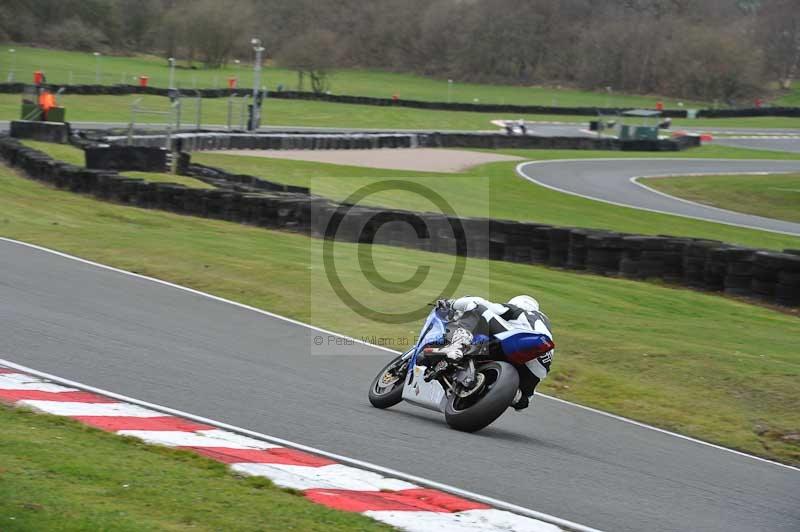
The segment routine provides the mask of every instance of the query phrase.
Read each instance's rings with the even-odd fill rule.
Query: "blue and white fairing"
[[[429,314],[420,332],[418,342],[413,348],[414,352],[409,364],[412,365],[416,363],[416,359],[421,351],[427,346],[433,344],[443,344],[445,340],[446,330],[446,323],[437,312],[435,308]]]
[[[404,400],[421,407],[437,411],[444,412],[447,399],[444,389],[437,381],[425,382],[423,378],[427,366],[417,364],[418,355],[427,345],[444,343],[446,332],[446,323],[434,308],[429,315],[421,330],[417,344],[412,348],[413,353],[409,361],[409,369],[402,395]]]

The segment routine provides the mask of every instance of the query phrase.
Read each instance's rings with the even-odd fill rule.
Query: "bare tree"
[[[296,71],[298,75],[298,90],[303,90],[305,76],[309,78],[312,91],[319,93],[327,91],[330,86],[329,72],[336,65],[336,56],[337,38],[335,34],[327,30],[313,29],[288,41],[284,47],[280,50],[276,57],[278,64]]]
[[[759,21],[758,36],[765,53],[767,67],[772,75],[776,77],[782,88],[789,89],[800,68],[800,0],[773,0],[765,3],[759,14]]]

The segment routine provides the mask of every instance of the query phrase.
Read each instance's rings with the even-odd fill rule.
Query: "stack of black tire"
[[[576,229],[570,231],[569,246],[566,265],[567,269],[578,270],[585,270],[587,257],[587,240],[591,230],[584,229]]]
[[[731,295],[744,296],[748,296],[752,295],[753,267],[755,254],[755,250],[749,248],[733,247],[720,248],[716,253],[718,257],[725,265],[725,274],[723,280],[723,286],[724,292]]]
[[[620,263],[624,247],[624,235],[613,232],[593,232],[588,235],[586,239],[586,269],[592,272],[604,275],[616,275],[619,271]]]
[[[688,247],[692,244],[694,240],[690,238],[680,238],[665,236],[663,242],[662,256],[663,263],[662,278],[666,283],[679,284],[683,283],[685,277],[684,264],[684,258],[687,252]]]
[[[551,227],[548,232],[548,241],[549,252],[547,262],[548,265],[556,267],[566,267],[569,259],[570,242],[572,231],[570,228]]]
[[[661,278],[664,273],[664,262],[666,242],[666,237],[627,236],[623,238],[624,249],[619,266],[619,272],[623,277],[634,279]]]
[[[530,260],[532,264],[544,264],[548,263],[550,252],[550,232],[553,227],[549,225],[533,224],[528,223],[527,226],[528,227],[529,241],[531,252],[531,258]]]
[[[754,296],[767,301],[774,301],[780,305],[791,306],[800,306],[800,254],[765,252],[761,251],[756,253],[754,261],[752,290]]]
[[[692,240],[686,247],[683,259],[683,282],[691,288],[706,289],[705,275],[706,267],[712,249],[713,249],[723,244],[719,241],[707,240]]]

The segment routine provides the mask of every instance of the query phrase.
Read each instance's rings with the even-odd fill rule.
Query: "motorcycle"
[[[369,400],[374,407],[382,409],[388,408],[405,401],[413,405],[443,413],[447,424],[454,429],[467,432],[476,432],[488,426],[503,414],[513,401],[519,387],[518,371],[509,362],[495,360],[490,355],[491,346],[500,340],[485,338],[466,349],[463,358],[458,361],[451,360],[437,349],[444,344],[447,332],[448,316],[446,311],[435,309],[430,312],[420,333],[418,342],[408,351],[389,362],[374,379],[369,390]]]

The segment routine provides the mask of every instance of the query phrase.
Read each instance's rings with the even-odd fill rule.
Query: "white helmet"
[[[510,299],[508,302],[509,305],[512,305],[522,309],[527,312],[534,312],[539,310],[539,305],[538,301],[534,298],[530,296],[526,295],[519,295]]]

